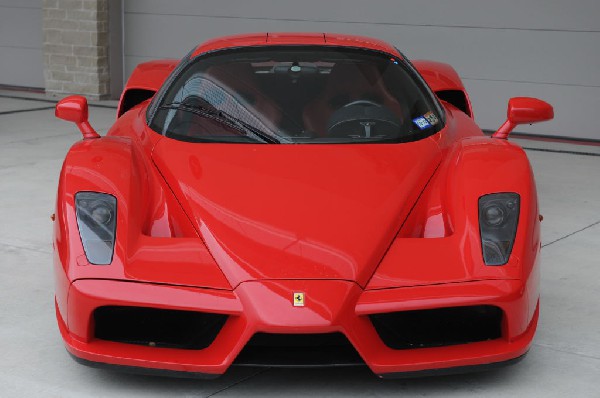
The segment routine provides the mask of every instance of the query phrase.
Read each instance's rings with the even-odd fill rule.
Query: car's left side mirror
[[[506,139],[512,130],[519,124],[531,124],[545,121],[553,119],[554,115],[553,107],[546,102],[536,98],[526,97],[514,97],[508,101],[507,119],[503,124],[492,136],[493,138]]]
[[[64,98],[58,102],[55,108],[55,116],[58,118],[75,123],[81,132],[84,139],[100,138],[100,136],[91,126],[88,120],[88,105],[85,97],[76,95],[72,95]]]

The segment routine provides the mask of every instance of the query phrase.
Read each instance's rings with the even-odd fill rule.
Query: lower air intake
[[[227,319],[227,315],[205,313],[190,311],[172,310],[141,307],[111,306],[98,307],[94,312],[95,330],[95,337],[99,339],[130,344],[146,345],[156,347],[176,348],[196,350],[208,347],[214,340]]]
[[[407,349],[448,346],[497,339],[501,337],[502,310],[497,307],[484,305],[480,306],[455,307],[425,310],[408,311],[370,315],[371,322],[385,345],[393,349]]]
[[[240,365],[286,367],[310,367],[347,366],[364,364],[362,359],[348,340],[342,333],[311,334],[280,334],[256,333],[238,356],[233,364]]]

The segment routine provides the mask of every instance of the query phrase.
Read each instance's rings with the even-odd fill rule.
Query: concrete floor
[[[0,92],[0,273],[0,397],[54,397],[191,396],[195,397],[220,396],[425,396],[464,397],[468,396],[513,397],[531,396],[550,397],[600,397],[600,177],[600,147],[518,140],[527,150],[537,178],[543,220],[542,281],[542,297],[540,323],[533,347],[524,361],[517,365],[492,372],[419,379],[387,381],[378,379],[366,368],[299,370],[232,368],[224,377],[211,381],[161,378],[129,375],[89,368],[76,364],[65,352],[54,319],[50,215],[53,211],[58,174],[64,157],[71,144],[81,138],[75,126],[54,118],[49,102],[8,98],[16,93]],[[90,111],[92,126],[104,133],[114,121],[115,109],[92,107]]]

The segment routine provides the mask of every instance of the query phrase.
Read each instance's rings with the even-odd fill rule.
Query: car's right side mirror
[[[511,131],[519,124],[531,124],[545,121],[553,119],[554,115],[553,107],[546,102],[536,98],[526,97],[515,97],[508,100],[507,119],[503,124],[492,136],[494,138],[503,139],[507,139]]]

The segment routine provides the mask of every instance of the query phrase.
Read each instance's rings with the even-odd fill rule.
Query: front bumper
[[[57,305],[57,316],[60,330],[68,351],[83,362],[115,365],[128,369],[136,367],[151,371],[189,372],[196,376],[215,376],[225,372],[255,333],[299,334],[340,332],[344,334],[370,369],[381,377],[390,377],[435,369],[464,369],[515,360],[526,353],[534,336],[538,317],[537,297],[534,301],[527,295],[522,282],[517,280],[492,280],[364,291],[353,282],[334,280],[277,280],[244,282],[232,291],[109,280],[90,280],[76,280],[70,285],[66,314],[62,314]],[[117,306],[133,306],[227,314],[227,321],[211,345],[201,350],[163,348],[101,340],[94,337],[94,309],[106,305]],[[370,314],[471,305],[493,305],[503,311],[501,338],[464,344],[437,347],[395,350],[385,345],[369,319]],[[304,306],[293,306],[293,296],[299,292],[304,293],[305,301]]]

